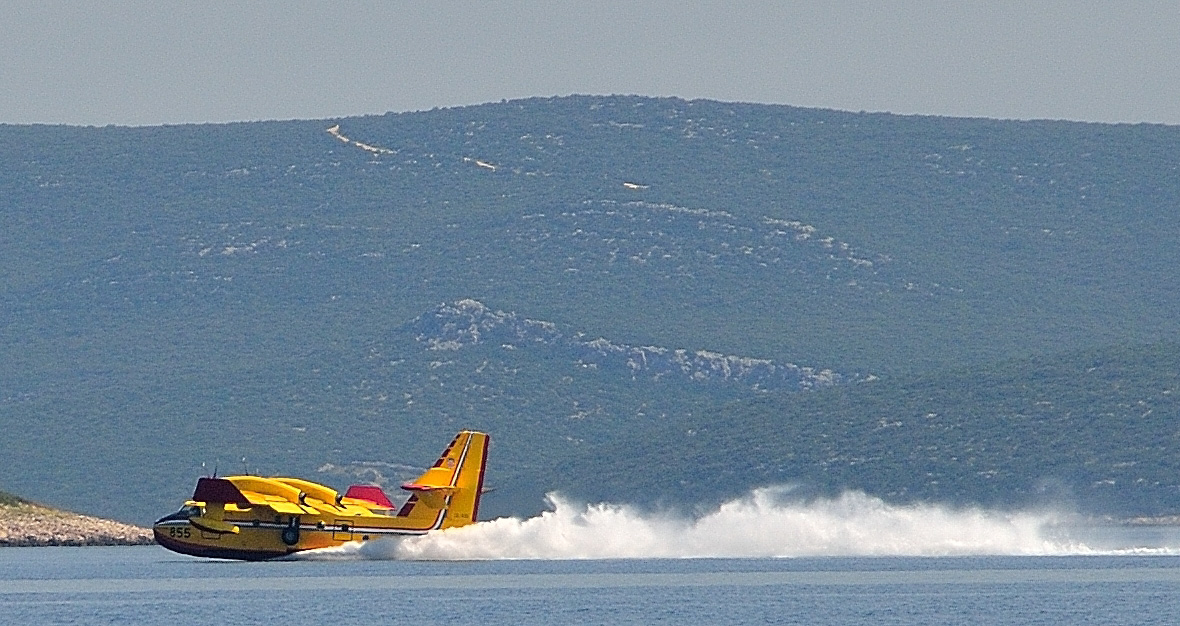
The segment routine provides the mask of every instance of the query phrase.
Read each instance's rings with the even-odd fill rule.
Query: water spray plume
[[[1070,516],[1052,512],[1021,511],[1011,512],[930,504],[894,505],[860,492],[847,492],[839,497],[804,500],[792,498],[789,487],[758,488],[742,498],[728,501],[709,513],[694,518],[670,513],[644,513],[631,506],[615,504],[577,505],[553,493],[547,496],[552,509],[527,519],[502,518],[420,536],[350,545],[309,555],[313,558],[347,558],[443,560],[476,559],[569,559],[738,557],[1029,555],[1079,554],[1096,552],[1060,531]]]
[[[1041,538],[1040,528],[1053,521],[1052,516],[1023,513],[1010,514],[972,509],[955,510],[933,505],[894,506],[859,492],[849,492],[837,498],[798,502],[783,501],[784,489],[769,488],[752,491],[747,497],[727,502],[709,514],[691,520],[671,515],[645,515],[628,506],[600,504],[581,507],[551,495],[553,510],[525,520],[506,518],[402,542],[398,547],[399,558],[440,559],[469,558],[639,558],[694,557],[760,557],[880,555],[1039,554],[1055,552],[1055,546]]]

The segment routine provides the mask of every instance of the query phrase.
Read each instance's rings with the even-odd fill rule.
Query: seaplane
[[[461,430],[429,469],[415,480],[400,486],[411,495],[397,508],[379,485],[352,485],[343,495],[326,486],[295,478],[243,475],[199,478],[193,495],[179,510],[156,521],[153,528],[156,541],[165,548],[183,554],[201,557],[247,560],[263,560],[287,556],[297,552],[395,536],[420,535],[437,530],[468,525],[476,522],[490,437],[485,433]]]

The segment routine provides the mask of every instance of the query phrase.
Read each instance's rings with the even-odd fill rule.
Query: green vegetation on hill
[[[1128,467],[1158,467],[1139,478],[1164,485],[1165,450],[1131,448],[1157,460],[1114,460],[1110,449],[1076,472],[1054,458],[1056,438],[1097,433],[1074,423],[1084,406],[1103,406],[1118,390],[1029,372],[1054,404],[1023,406],[1022,383],[1004,381],[994,364],[1081,350],[1130,350],[1180,337],[1180,177],[1175,176],[1180,127],[912,117],[641,97],[568,97],[349,119],[145,128],[0,127],[0,428],[0,483],[49,503],[142,523],[187,495],[200,471],[254,469],[342,481],[363,472],[389,477],[427,463],[459,426],[491,430],[500,513],[526,510],[551,487],[638,498],[708,496],[781,477],[829,489],[860,487],[895,497],[1025,499],[1038,485],[1068,485],[1097,506],[1149,508],[1153,497],[1123,483]],[[560,352],[482,345],[453,353],[429,351],[404,326],[442,303],[468,299],[623,345],[720,353],[880,378],[879,382],[784,399],[583,367]],[[757,442],[777,460],[736,473],[728,469]],[[1141,429],[1165,429],[1174,416],[1162,400]],[[664,463],[679,470],[632,477],[633,459]],[[986,446],[932,442],[979,429]],[[947,372],[973,372],[992,386],[977,388]],[[908,386],[941,379],[928,398]],[[710,442],[703,448],[663,449],[681,440]],[[1107,500],[1097,486],[1112,478],[1118,486]],[[902,436],[922,442],[923,451],[911,451]],[[1108,476],[1106,462],[1131,464]],[[971,408],[975,399],[999,412]]]
[[[891,499],[1003,505],[1057,504],[1114,514],[1173,514],[1180,509],[1180,459],[1175,455],[1180,429],[1180,343],[1163,343],[1070,353],[1026,360],[998,362],[944,373],[888,379],[803,394],[781,394],[740,401],[657,426],[632,430],[612,444],[619,460],[597,477],[602,484],[613,484],[627,475],[657,466],[662,470],[648,490],[671,494],[679,485],[688,485],[712,498],[734,496],[752,484],[794,484],[801,494],[829,494],[856,488]]]
[[[6,492],[0,491],[0,506],[14,506],[27,503],[27,501],[21,498]]]

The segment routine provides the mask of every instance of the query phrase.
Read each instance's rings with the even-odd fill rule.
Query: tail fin
[[[426,530],[462,526],[476,522],[490,438],[487,434],[473,431],[460,431],[433,466],[414,481],[402,485],[403,489],[411,491],[412,495],[398,513],[398,517],[404,518],[409,526]]]

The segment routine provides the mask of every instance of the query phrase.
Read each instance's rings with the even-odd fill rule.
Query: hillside
[[[1085,351],[983,365],[950,372],[836,387],[806,394],[775,394],[736,402],[655,427],[661,432],[673,431],[677,445],[650,445],[651,440],[668,441],[650,427],[630,429],[611,444],[618,461],[599,471],[598,484],[611,485],[647,468],[660,467],[663,472],[643,488],[654,493],[672,493],[681,488],[693,488],[702,502],[741,494],[747,484],[789,484],[803,497],[859,489],[893,501],[918,501],[1001,506],[1060,506],[1079,511],[1120,516],[1174,515],[1180,508],[1180,461],[1175,454],[1180,434],[1180,343]],[[601,489],[580,484],[587,498],[602,497]],[[582,465],[593,466],[594,458],[581,458]]]
[[[683,439],[674,424],[711,420],[754,434],[781,409],[769,399],[792,390],[791,403],[878,392],[890,408],[910,381],[1090,349],[1130,350],[1176,339],[1180,328],[1178,127],[911,117],[640,97],[569,97],[350,119],[144,128],[0,127],[0,359],[2,485],[67,508],[102,507],[93,512],[143,523],[175,507],[202,471],[252,469],[341,482],[356,474],[394,479],[428,463],[460,426],[493,432],[497,514],[528,510],[550,486],[576,489],[582,473],[618,477],[596,491],[638,498],[690,498],[647,474],[638,482],[619,469],[652,453],[623,445],[638,431],[653,451]],[[970,482],[970,467],[946,475],[947,490],[873,482],[850,469],[815,476],[802,464],[741,474],[726,490],[791,473],[825,488],[858,485],[908,497],[958,497],[992,488]],[[499,332],[538,331],[532,344],[473,343],[427,322],[464,302],[479,302]],[[685,476],[684,492],[717,493],[717,483],[699,473]],[[717,459],[740,459],[743,450],[718,439]],[[736,424],[731,401],[753,413]],[[994,483],[995,497],[1026,486]],[[852,447],[879,445],[860,430]],[[1021,471],[1045,475],[1032,455]],[[798,458],[828,461],[818,449]],[[871,458],[869,449],[841,454]]]

